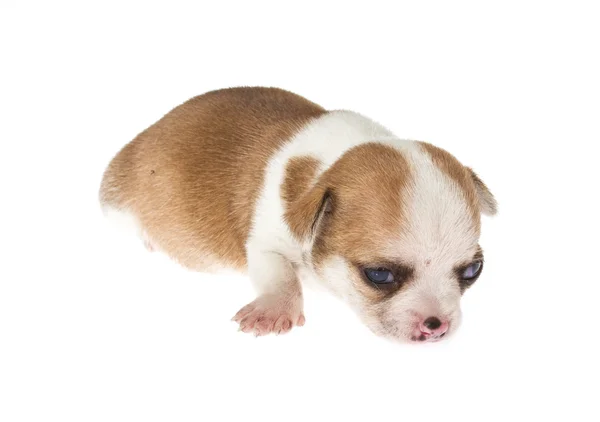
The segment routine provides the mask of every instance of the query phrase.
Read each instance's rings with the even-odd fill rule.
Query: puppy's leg
[[[273,333],[279,334],[289,332],[293,326],[304,326],[305,319],[303,313],[303,300],[301,286],[291,263],[279,253],[261,251],[248,254],[248,260],[249,274],[259,293],[257,299],[240,309],[232,320],[239,323],[241,332],[251,332],[258,336]]]

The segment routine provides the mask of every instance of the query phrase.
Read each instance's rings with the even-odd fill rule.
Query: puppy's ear
[[[478,176],[473,169],[466,167],[471,176],[475,185],[476,191],[478,198],[480,206],[481,212],[486,215],[492,216],[497,214],[498,206],[496,201],[493,195],[488,188],[484,183]]]
[[[334,204],[334,198],[332,190],[323,187],[318,184],[311,189],[295,201],[291,205],[285,213],[284,217],[293,234],[298,240],[313,242],[319,236],[333,212]]]

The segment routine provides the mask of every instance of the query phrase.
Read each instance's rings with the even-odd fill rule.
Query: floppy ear
[[[484,183],[472,169],[467,167],[475,185],[476,191],[480,206],[481,212],[486,215],[491,216],[495,215],[497,213],[498,207],[497,203],[493,195],[488,188]]]
[[[308,241],[312,243],[319,235],[333,212],[334,199],[332,191],[317,184],[311,189],[295,201],[290,206],[284,215],[285,220],[296,238],[302,241]]]

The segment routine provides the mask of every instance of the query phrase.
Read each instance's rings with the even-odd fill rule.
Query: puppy
[[[302,282],[314,281],[347,303],[374,333],[396,340],[412,342],[436,341],[456,330],[460,322],[460,296],[478,279],[483,267],[483,252],[478,244],[481,214],[496,214],[496,200],[478,176],[449,153],[428,143],[399,139],[385,127],[357,113],[343,110],[330,111],[296,94],[276,88],[242,87],[207,92],[178,106],[127,144],[114,158],[104,173],[99,199],[106,215],[127,215],[148,248],[162,251],[187,268],[200,271],[229,268],[248,273],[259,295],[233,317],[243,331],[261,335],[286,332],[304,324]]]

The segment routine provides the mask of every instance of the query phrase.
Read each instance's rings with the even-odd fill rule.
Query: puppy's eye
[[[388,284],[394,282],[394,277],[391,271],[384,268],[368,268],[364,270],[364,272],[367,278],[372,282],[376,284]]]
[[[470,281],[476,278],[480,273],[482,269],[482,262],[480,261],[475,261],[464,269],[462,273],[461,278],[466,281]]]

